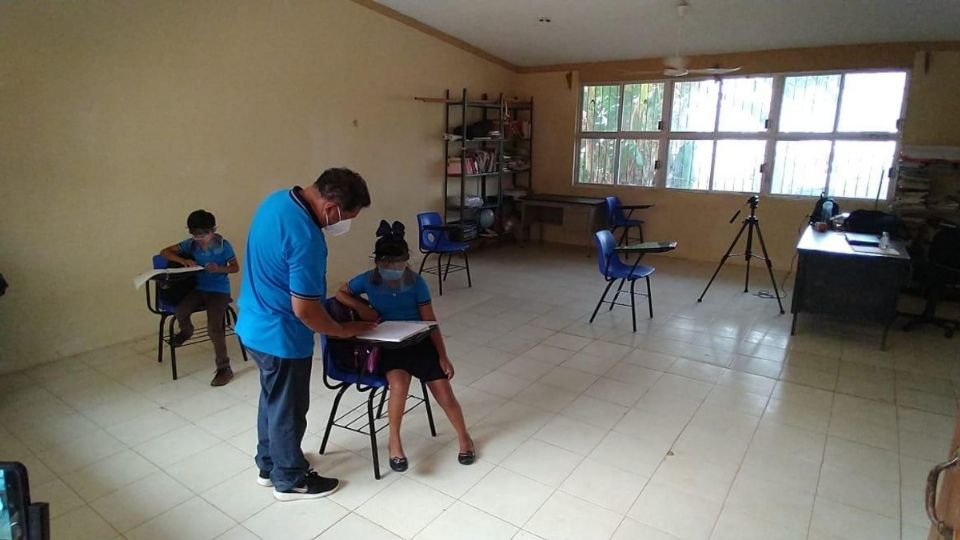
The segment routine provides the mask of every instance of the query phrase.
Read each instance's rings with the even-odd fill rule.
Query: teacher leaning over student
[[[375,323],[361,322],[337,323],[325,311],[327,252],[325,236],[336,236],[348,232],[352,219],[371,203],[366,181],[350,169],[336,168],[325,170],[311,186],[280,190],[271,194],[257,208],[250,227],[239,300],[240,313],[236,331],[259,367],[261,389],[258,414],[258,442],[256,462],[260,470],[257,484],[274,488],[274,498],[284,501],[324,497],[339,487],[339,480],[320,476],[310,469],[301,449],[309,403],[309,386],[315,333],[344,338],[353,337],[371,329]]]

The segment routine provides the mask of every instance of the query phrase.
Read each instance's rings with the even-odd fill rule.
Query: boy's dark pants
[[[230,361],[228,356],[225,338],[225,312],[231,301],[230,295],[221,293],[193,290],[179,303],[175,312],[175,316],[179,324],[183,338],[188,340],[194,331],[194,326],[190,320],[190,316],[196,308],[202,305],[206,306],[208,335],[214,347],[216,358],[216,369],[230,368]]]

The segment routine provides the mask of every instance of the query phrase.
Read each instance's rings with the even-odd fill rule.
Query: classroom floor
[[[804,539],[925,539],[927,527],[922,501],[925,474],[948,451],[960,387],[960,336],[948,341],[936,330],[892,331],[889,351],[879,351],[879,328],[802,317],[797,337],[789,336],[789,315],[779,316],[775,301],[742,293],[743,268],[727,266],[701,305],[695,302],[714,265],[652,257],[655,319],[649,320],[642,301],[637,334],[630,332],[629,309],[603,312],[595,325],[585,323],[604,285],[586,249],[529,246],[486,250],[472,256],[474,287],[467,290],[463,274],[450,275],[443,297],[434,299],[457,373],[454,381],[481,459],[469,468],[458,464],[452,430],[437,407],[439,437],[429,437],[422,408],[412,411],[404,424],[404,442],[412,468],[402,475],[388,471],[384,431],[380,444],[385,477],[373,480],[368,438],[336,429],[326,456],[316,454],[334,394],[323,387],[317,363],[305,450],[318,472],[344,480],[342,488],[327,499],[281,504],[255,482],[257,371],[232,351],[237,379],[222,389],[211,388],[212,350],[202,345],[180,350],[181,380],[171,382],[168,363],[157,365],[154,338],[145,338],[0,378],[0,458],[26,462],[35,499],[51,502],[53,539],[396,539]],[[771,287],[767,276],[755,270],[751,292]]]

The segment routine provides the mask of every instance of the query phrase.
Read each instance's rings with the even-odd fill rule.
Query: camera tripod
[[[749,198],[747,202],[750,207],[750,215],[744,219],[738,233],[722,258],[713,275],[698,299],[698,302],[702,302],[703,298],[728,258],[740,255],[731,253],[746,229],[747,233],[746,248],[743,254],[746,265],[746,272],[744,288],[744,292],[748,292],[750,273],[750,262],[754,257],[765,262],[767,267],[781,314],[785,313],[772,270],[772,263],[770,259],[761,233],[759,220],[756,216],[756,210],[759,204],[759,196],[755,195]],[[752,252],[754,230],[760,243],[762,256],[756,255]],[[728,223],[733,223],[740,214],[741,210],[739,208]]]

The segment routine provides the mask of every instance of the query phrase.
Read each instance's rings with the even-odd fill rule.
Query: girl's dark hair
[[[386,258],[402,260],[409,257],[409,247],[404,239],[405,227],[401,222],[395,221],[392,226],[385,220],[381,220],[380,224],[376,233],[378,238],[376,242],[374,253],[376,262]]]
[[[190,231],[199,230],[208,230],[213,229],[216,225],[215,215],[203,209],[193,211],[188,217],[187,222],[187,227]]]

